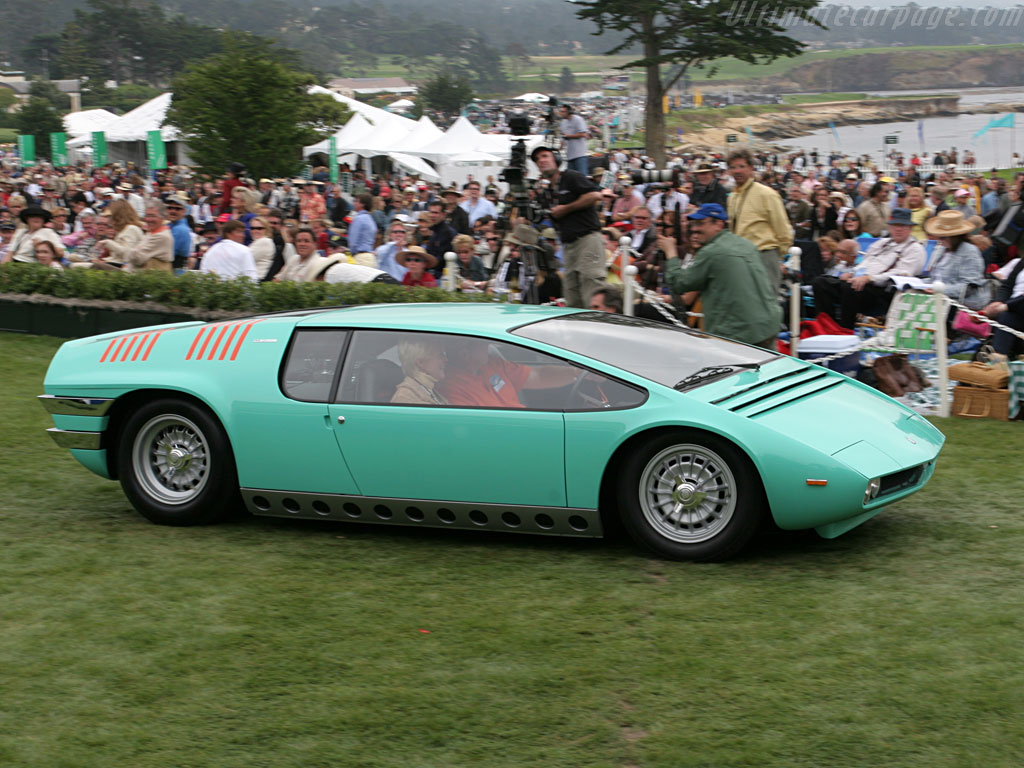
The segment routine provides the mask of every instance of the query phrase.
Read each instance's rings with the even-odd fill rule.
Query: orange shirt
[[[523,408],[518,395],[530,374],[529,366],[509,362],[491,358],[479,374],[449,366],[445,378],[438,388],[443,396],[451,405],[505,408]]]

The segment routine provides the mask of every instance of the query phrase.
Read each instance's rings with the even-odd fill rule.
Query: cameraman
[[[590,296],[603,282],[605,274],[605,251],[597,209],[601,199],[600,189],[586,176],[571,169],[560,172],[554,152],[548,146],[538,146],[531,152],[531,158],[537,165],[543,177],[549,181],[555,203],[550,212],[563,246],[565,299],[570,307],[585,308]]]

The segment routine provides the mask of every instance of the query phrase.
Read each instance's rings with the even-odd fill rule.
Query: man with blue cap
[[[750,241],[729,231],[727,211],[718,203],[706,203],[688,216],[690,234],[701,245],[693,261],[683,268],[677,254],[675,238],[665,235],[658,237],[658,245],[667,256],[666,281],[673,291],[680,294],[690,291],[699,291],[702,299],[706,331],[711,333],[775,351],[777,334],[780,327],[781,313],[773,288],[758,250]]]

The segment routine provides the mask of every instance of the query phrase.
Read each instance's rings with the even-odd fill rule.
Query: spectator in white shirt
[[[258,271],[250,249],[244,245],[246,229],[245,223],[239,220],[231,220],[224,223],[221,240],[212,246],[203,257],[199,271],[212,273],[224,280],[230,280],[240,276],[247,277],[255,281],[259,279]]]

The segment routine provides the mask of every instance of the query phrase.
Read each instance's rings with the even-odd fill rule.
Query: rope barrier
[[[975,319],[988,324],[994,327],[1009,333],[1018,338],[1024,340],[1024,332],[1019,331],[1004,325],[986,316],[975,310],[973,310],[952,299],[948,299],[951,305],[964,312]]]

